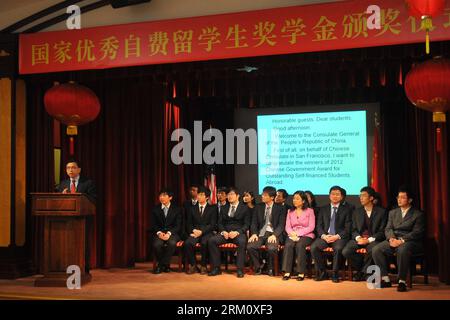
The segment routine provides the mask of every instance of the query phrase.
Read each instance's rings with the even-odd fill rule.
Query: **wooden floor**
[[[34,281],[38,276],[23,278],[15,280],[0,280],[0,299],[160,299],[189,300],[193,299],[210,300],[222,299],[227,300],[252,299],[275,300],[291,300],[326,299],[364,300],[441,299],[450,300],[450,286],[439,283],[435,277],[430,277],[430,285],[424,285],[422,277],[416,276],[414,288],[405,293],[398,293],[395,288],[369,290],[364,282],[357,282],[343,281],[337,284],[330,281],[317,282],[311,279],[299,282],[294,279],[282,282],[281,277],[275,277],[247,275],[241,279],[237,278],[234,272],[212,277],[198,274],[192,275],[174,272],[155,275],[150,272],[152,263],[142,263],[131,269],[98,269],[91,271],[93,281],[78,290],[70,290],[66,288],[40,288],[34,287]],[[171,266],[176,268],[175,264]]]

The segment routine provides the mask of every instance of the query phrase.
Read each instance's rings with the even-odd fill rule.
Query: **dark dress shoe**
[[[221,274],[222,273],[220,269],[221,268],[214,268],[210,273],[209,271],[208,276],[216,276]]]
[[[260,266],[259,268],[257,268],[254,274],[255,275],[262,275],[263,274],[263,270]]]
[[[270,268],[267,272],[268,275],[272,277],[276,275],[275,274],[273,270],[271,269]]]
[[[407,291],[407,287],[405,283],[401,282],[398,283],[397,291],[400,292],[405,292]]]
[[[158,266],[153,270],[153,274],[160,274],[162,272],[162,268],[159,266]]]
[[[200,273],[203,275],[208,273],[207,268],[206,266],[201,266]]]
[[[297,277],[297,281],[303,281],[305,278],[304,274],[303,276],[299,276]]]
[[[285,281],[290,279],[291,277],[290,273],[289,275],[285,274],[284,276],[283,274],[282,280],[284,280]]]
[[[243,278],[244,276],[244,272],[242,270],[238,269],[237,272],[237,277],[239,278]]]
[[[339,274],[337,273],[333,273],[332,278],[332,282],[335,283],[339,283]]]
[[[197,267],[192,265],[191,265],[187,268],[189,269],[185,272],[188,274],[195,274],[197,271]]]
[[[383,280],[381,280],[380,287],[381,288],[388,288],[392,287],[392,283],[390,282],[391,281],[387,282]]]
[[[164,265],[163,272],[167,273],[171,272],[170,266],[166,265],[165,267]]]
[[[329,279],[328,275],[326,271],[321,271],[323,272],[318,272],[316,276],[315,281],[322,281],[327,280]]]

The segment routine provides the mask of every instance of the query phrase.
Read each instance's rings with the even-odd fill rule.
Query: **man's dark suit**
[[[374,206],[371,213],[370,220],[370,226],[367,226],[365,222],[367,215],[366,211],[364,207],[359,207],[353,212],[352,219],[352,231],[351,240],[346,245],[343,251],[343,256],[346,258],[351,260],[352,265],[356,271],[360,271],[366,273],[367,268],[372,264],[372,251],[375,246],[385,239],[384,233],[387,221],[386,209],[380,207]],[[364,256],[355,252],[358,249],[362,247],[356,242],[356,237],[363,236],[364,228],[369,227],[370,233],[370,237],[375,238],[375,240],[365,246],[368,253]]]
[[[205,204],[202,215],[200,212],[200,205],[194,206],[187,215],[187,227],[188,237],[185,242],[184,246],[186,259],[189,264],[194,265],[196,264],[195,255],[195,246],[199,241],[201,244],[201,265],[206,267],[208,251],[208,240],[215,234],[212,232],[217,230],[217,218],[218,220],[217,206],[213,205]],[[195,238],[190,235],[194,229],[201,230],[203,234],[199,237]]]
[[[210,238],[208,245],[212,269],[220,267],[220,250],[218,246],[225,243],[230,242],[238,245],[237,254],[237,269],[243,270],[245,262],[247,238],[246,232],[249,228],[251,218],[248,206],[241,202],[238,203],[234,217],[230,217],[228,213],[231,206],[229,203],[221,207],[218,217],[218,234]],[[228,232],[232,231],[236,231],[240,234],[235,238],[226,240],[220,233],[224,231]]]
[[[423,240],[425,232],[425,216],[423,212],[415,208],[411,207],[407,212],[403,219],[400,207],[390,211],[385,233],[386,240],[377,245],[373,250],[372,255],[375,263],[380,267],[382,276],[388,276],[387,257],[396,254],[397,256],[397,260],[398,276],[400,280],[406,280],[407,274],[409,269],[410,259],[412,255],[423,253]],[[396,248],[392,248],[389,243],[390,238],[402,239],[406,242]]]
[[[77,193],[81,193],[86,194],[86,195],[91,202],[96,203],[97,197],[97,193],[95,185],[93,181],[85,177],[81,176],[80,175],[76,191]],[[70,189],[71,179],[66,179],[61,182],[57,187],[57,192],[63,192],[65,188],[70,194]]]
[[[265,232],[264,236],[260,236],[260,230],[264,227],[266,220],[265,213],[266,207],[266,203],[259,203],[255,208],[253,216],[251,220],[250,235],[258,235],[258,240],[247,244],[247,250],[252,260],[254,269],[257,270],[260,266],[260,248],[262,245],[266,245],[268,253],[268,269],[273,270],[273,263],[275,254],[278,254],[278,246],[282,237],[285,228],[286,216],[286,212],[284,207],[278,204],[274,203],[272,205],[270,218],[270,222],[274,233]],[[272,234],[276,236],[276,243],[268,243],[267,240]]]
[[[349,207],[344,205],[339,205],[335,219],[335,234],[340,236],[340,239],[332,243],[328,244],[325,240],[321,239],[322,234],[327,236],[330,225],[332,209],[330,203],[320,208],[316,223],[316,228],[318,237],[311,246],[311,252],[312,256],[315,261],[315,267],[317,272],[324,272],[326,268],[326,262],[324,258],[322,250],[328,247],[332,247],[334,252],[333,261],[333,271],[338,273],[341,262],[343,261],[342,252],[350,237],[352,213]]]
[[[166,266],[170,266],[170,260],[176,249],[176,244],[180,239],[179,233],[180,235],[182,220],[182,212],[181,208],[177,207],[173,203],[170,205],[166,218],[161,204],[154,207],[151,213],[151,226],[150,230],[153,237],[153,248],[159,265]],[[157,234],[160,231],[164,233],[171,232],[170,240],[164,241],[159,238]]]

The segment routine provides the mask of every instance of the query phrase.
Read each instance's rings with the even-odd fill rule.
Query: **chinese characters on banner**
[[[372,0],[356,0],[343,2],[281,8],[190,18],[70,30],[20,35],[19,56],[20,74],[41,73],[73,70],[96,69],[129,66],[231,58],[331,50],[422,42],[425,38],[425,31],[421,29],[420,21],[409,16],[403,0],[386,0],[379,4],[381,8],[381,29],[369,30],[366,22],[369,14],[365,13],[368,6],[377,3]],[[446,8],[443,15],[433,19],[434,26],[430,33],[432,41],[450,40],[450,8]]]

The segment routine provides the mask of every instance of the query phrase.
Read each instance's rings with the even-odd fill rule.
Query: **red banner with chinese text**
[[[96,69],[142,65],[269,55],[295,53],[425,42],[425,31],[421,29],[420,21],[408,15],[404,0],[388,0],[382,1],[366,0],[358,0],[332,3],[290,7],[189,18],[119,25],[20,35],[19,70],[21,74],[42,73],[73,70]],[[431,41],[450,40],[450,8],[446,8],[444,14],[432,20],[434,27],[430,33]],[[368,30],[366,21],[370,14],[365,13],[368,5],[379,5],[381,9],[381,29]]]

